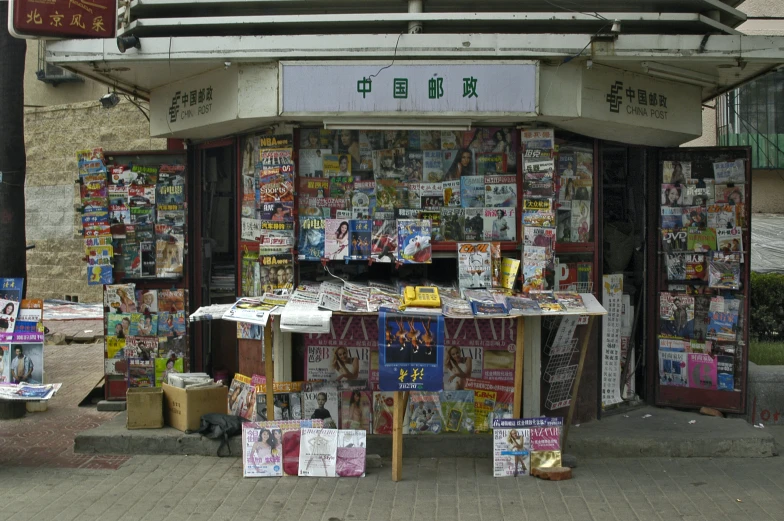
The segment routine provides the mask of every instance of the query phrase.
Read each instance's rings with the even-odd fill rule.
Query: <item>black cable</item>
[[[602,20],[608,21],[607,18],[600,15],[596,11],[592,14],[587,12],[567,8],[548,0],[544,0],[544,2],[557,8],[567,11],[580,14],[584,14]],[[580,7],[577,3],[567,2],[572,4],[576,7]]]
[[[369,76],[368,79],[371,79],[378,76],[382,71],[394,65],[396,58],[396,54],[398,49],[399,41],[403,34],[406,34],[406,31],[400,33],[397,39],[396,45],[394,50],[392,62],[388,65],[385,66],[380,69],[374,74]]]
[[[568,63],[570,61],[576,58],[580,57],[587,47],[593,42],[593,38],[597,37],[608,25],[612,25],[609,23],[602,26],[595,34],[591,36],[588,43],[576,54],[572,56],[565,58],[562,64]]]
[[[141,105],[133,100],[130,96],[126,95],[123,96],[142,113],[149,123],[150,120],[149,115],[146,113]]]

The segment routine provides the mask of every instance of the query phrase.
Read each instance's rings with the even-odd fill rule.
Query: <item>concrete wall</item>
[[[769,213],[784,214],[784,185],[784,170],[754,170],[752,177],[752,213]]]
[[[166,140],[149,138],[149,123],[133,105],[124,101],[112,109],[102,109],[96,100],[88,102],[40,108],[27,108],[25,114],[25,137],[27,158],[26,197],[26,231],[28,244],[35,244],[36,248],[27,252],[28,274],[28,295],[32,298],[62,298],[66,295],[76,295],[80,302],[99,302],[102,298],[101,286],[88,286],[82,238],[80,234],[80,214],[74,209],[80,205],[78,188],[75,182],[78,174],[74,151],[85,148],[102,147],[106,150],[137,150],[166,148]]]
[[[26,63],[24,77],[24,104],[28,107],[42,107],[92,101],[96,101],[107,92],[107,87],[92,80],[85,78],[83,82],[61,84],[55,87],[38,80],[35,73],[39,68],[38,59],[39,49],[38,40],[27,40]]]

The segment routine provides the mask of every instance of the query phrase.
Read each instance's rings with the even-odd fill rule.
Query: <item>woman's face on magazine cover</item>
[[[347,360],[348,356],[347,350],[344,348],[338,348],[337,353],[336,353],[339,360],[343,361],[344,362]]]

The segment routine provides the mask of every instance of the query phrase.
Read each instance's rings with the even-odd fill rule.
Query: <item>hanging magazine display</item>
[[[658,318],[658,372],[657,403],[664,405],[694,406],[709,405],[724,411],[742,412],[745,407],[746,368],[747,362],[749,265],[746,249],[749,244],[748,214],[747,153],[745,149],[687,149],[663,152],[660,167],[660,223]]]
[[[326,219],[324,258],[332,260],[364,260],[370,258],[386,262],[388,252],[404,263],[422,263],[428,254],[430,241],[486,240],[515,242],[518,217],[516,211],[520,189],[517,180],[517,163],[520,149],[518,133],[512,127],[477,128],[466,132],[429,130],[395,131],[301,129],[298,153],[299,163],[296,179],[300,219],[319,217]],[[376,231],[382,221],[394,221],[399,219],[428,220],[431,228],[427,233],[396,233],[394,241],[379,242]],[[300,255],[315,261],[312,246],[318,247],[319,241],[315,233],[300,234]],[[356,244],[351,220],[372,221],[371,235],[358,237]],[[465,233],[464,224],[469,217],[464,211],[469,208],[476,211],[470,217],[477,217],[470,233]],[[248,181],[248,186],[258,186],[266,177]],[[256,211],[255,219],[266,219],[247,203],[249,213]],[[287,220],[291,216],[284,208],[281,218]],[[277,180],[286,173],[274,171]],[[248,176],[252,177],[252,166],[247,166]],[[311,231],[313,222],[305,221]],[[344,221],[346,232],[340,229]]]

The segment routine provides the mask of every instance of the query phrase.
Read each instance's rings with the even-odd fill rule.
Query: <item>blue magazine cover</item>
[[[324,257],[325,227],[324,219],[320,217],[303,217],[300,217],[298,253],[298,260],[319,260]]]
[[[349,255],[352,260],[366,260],[370,258],[372,238],[371,239],[372,225],[372,220],[367,220],[351,219],[349,225]]]
[[[0,278],[0,299],[18,302],[22,301],[24,278]]]
[[[707,338],[720,341],[735,341],[738,319],[738,314],[731,312],[709,312],[709,321]]]
[[[419,264],[432,262],[431,233],[431,228],[430,221],[417,219],[400,219],[397,221],[398,233],[398,245],[397,249],[399,261],[405,264]]]
[[[719,355],[716,357],[717,361],[717,390],[727,390],[731,391],[734,390],[734,361],[732,356],[724,355]]]
[[[379,388],[383,391],[439,391],[443,389],[444,323],[444,316],[423,316],[392,314],[380,311],[378,320],[379,340]]]

